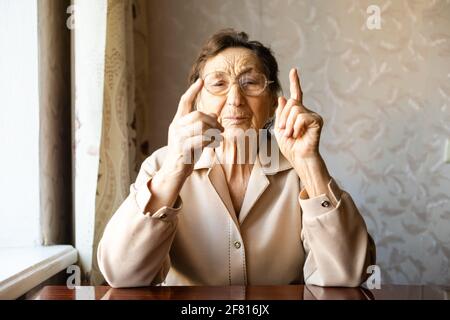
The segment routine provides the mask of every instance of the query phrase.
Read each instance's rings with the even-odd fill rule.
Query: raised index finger
[[[297,70],[296,68],[292,68],[290,71],[289,77],[290,81],[290,87],[291,99],[298,101],[298,102],[302,103],[302,92]]]
[[[177,111],[175,117],[181,117],[188,114],[192,112],[194,103],[197,96],[201,90],[203,86],[203,82],[201,78],[200,78],[195,82],[194,82],[182,96],[179,103]]]

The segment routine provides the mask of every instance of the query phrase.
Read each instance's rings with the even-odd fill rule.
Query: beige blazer
[[[375,247],[364,222],[350,195],[339,188],[333,178],[329,184],[329,193],[310,199],[289,162],[280,154],[280,165],[275,169],[263,166],[263,160],[257,157],[252,170],[239,218],[235,214],[222,167],[217,163],[214,149],[208,148],[203,152],[191,175],[186,181],[173,208],[163,207],[153,214],[143,211],[152,195],[147,185],[164,161],[167,147],[158,150],[143,162],[135,183],[131,185],[129,195],[108,223],[98,247],[97,256],[100,269],[106,280],[113,287],[130,287],[156,285],[247,285],[308,284],[323,286],[358,286],[367,278],[366,267],[375,263]]]

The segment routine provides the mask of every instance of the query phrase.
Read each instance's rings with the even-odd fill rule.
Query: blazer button
[[[321,206],[326,208],[330,206],[330,202],[326,200],[325,200],[321,202]]]
[[[238,249],[241,247],[241,243],[239,241],[235,241],[234,244],[235,248]]]

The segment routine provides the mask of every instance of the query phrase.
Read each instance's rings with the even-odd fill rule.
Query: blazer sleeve
[[[299,200],[302,212],[302,232],[301,236],[306,255],[303,271],[305,284],[324,286],[358,287],[370,276],[366,272],[369,265],[375,264],[376,256],[375,245],[367,230],[365,223],[350,195],[338,187],[332,178],[328,185],[329,193],[309,199],[305,188],[300,191]]]
[[[174,207],[163,207],[153,213],[144,211],[152,195],[148,186],[151,180],[159,168],[157,158],[154,154],[143,162],[135,182],[130,187],[130,193],[108,222],[98,246],[97,253],[99,268],[109,285],[115,288],[122,287],[133,287],[154,285],[163,282],[170,268],[169,252],[175,235],[178,219],[177,215],[182,207],[182,202],[180,196],[176,201]]]

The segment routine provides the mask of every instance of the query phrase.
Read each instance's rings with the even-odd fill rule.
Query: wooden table
[[[82,286],[70,289],[65,286],[47,286],[41,289],[33,298],[39,300],[390,300],[394,299],[405,300],[427,300],[431,299],[444,300],[450,300],[450,287],[424,286],[407,286],[385,285],[378,289],[369,290],[364,288],[325,288],[313,286],[297,285],[287,285],[285,286],[238,286],[194,287],[179,286],[175,287],[164,287],[158,286],[152,287],[121,289],[115,289],[108,286]]]

